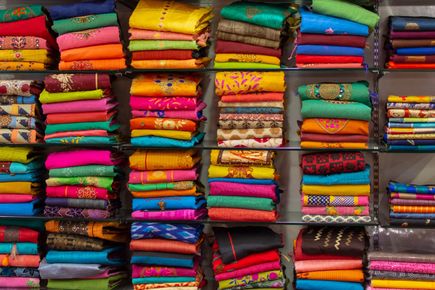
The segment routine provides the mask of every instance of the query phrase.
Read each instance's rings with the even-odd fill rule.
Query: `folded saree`
[[[66,33],[78,31],[109,26],[117,26],[118,24],[117,14],[113,11],[112,13],[92,14],[87,15],[68,18],[67,19],[55,20],[53,22],[52,29],[56,32],[61,35]]]
[[[339,259],[334,260],[315,260],[295,261],[295,267],[296,273],[310,272],[315,271],[343,270],[362,269],[362,259],[343,260]]]
[[[271,102],[282,102],[284,97],[282,93],[276,93],[270,92],[272,93],[257,93],[249,94],[229,95],[225,95],[221,96],[219,104],[220,103],[224,104],[227,106],[237,106],[234,104],[240,104],[251,103],[253,106],[255,103],[262,102],[266,102],[264,103]]]
[[[144,40],[148,39],[153,40],[180,40],[189,41],[193,40],[197,42],[199,46],[203,47],[207,46],[207,42],[210,36],[209,29],[208,27],[201,31],[194,34],[179,33],[166,31],[149,30],[143,29],[130,28],[128,32],[130,35],[129,40]]]
[[[208,209],[208,214],[211,220],[232,221],[260,222],[273,222],[277,220],[277,213],[275,210],[271,211],[257,210],[252,209],[234,208],[216,207],[212,207]]]
[[[272,184],[273,185],[266,185],[246,184],[242,184],[227,182],[213,182],[209,184],[210,191],[209,192],[210,195],[222,195],[229,196],[227,195],[246,196],[251,196],[260,197],[271,198],[276,202],[276,193],[278,189],[276,185]]]
[[[257,167],[229,166],[224,166],[210,165],[208,172],[208,178],[242,178],[265,179],[275,179],[277,175],[274,168],[261,167]],[[240,164],[244,163],[237,163],[237,160],[234,160],[235,165]],[[249,171],[245,170],[249,167]]]
[[[296,54],[307,55],[316,55],[339,56],[364,56],[364,49],[360,48],[352,47],[341,46],[315,45],[298,45],[296,49]]]
[[[317,99],[330,100],[347,101],[363,103],[370,106],[371,105],[370,98],[370,92],[368,87],[368,83],[364,81],[358,81],[360,82],[346,83],[320,83],[303,85],[298,87],[298,93],[302,100]]]
[[[96,164],[109,166],[117,163],[113,160],[111,151],[107,150],[76,150],[74,151],[58,152],[54,152],[49,154],[46,160],[45,165],[48,170],[52,169],[76,166],[91,165],[96,165]]]
[[[0,95],[0,104],[3,105],[22,104],[35,104],[36,102],[36,97],[34,96],[28,96],[30,97],[22,96],[16,96]]]
[[[39,255],[16,255],[4,254],[0,254],[0,258],[2,262],[2,266],[5,267],[29,267],[38,268],[40,259]]]
[[[1,70],[10,71],[39,71],[47,69],[47,65],[43,63],[33,62],[0,62],[0,68]]]
[[[396,280],[401,279],[405,279],[410,280],[414,279],[422,281],[429,281],[434,279],[435,275],[431,274],[408,273],[395,272],[389,271],[380,271],[376,270],[374,271],[369,271],[369,275],[375,279],[392,279]]]
[[[342,173],[326,175],[311,175],[305,174],[302,178],[302,184],[309,185],[327,185],[350,184],[370,184],[370,168],[371,167],[367,166],[363,171],[359,171],[346,173]]]
[[[133,79],[130,93],[135,96],[162,97],[195,97],[199,96],[199,88],[200,78],[194,76],[190,76],[175,74],[167,75],[169,74],[142,74]]]
[[[54,75],[50,75],[46,76],[44,82],[45,86],[45,90],[49,93],[56,93],[75,92],[80,91],[81,94],[84,91],[105,90],[110,88],[110,76],[106,74],[58,74]]]
[[[269,262],[265,262],[261,261],[261,263],[256,265],[245,267],[247,268],[235,270],[231,272],[224,273],[220,273],[215,275],[215,280],[220,281],[237,278],[240,277],[257,273],[262,272],[277,270],[281,269],[280,261],[278,259],[277,261]]]
[[[390,194],[391,198],[407,199],[416,200],[435,200],[435,195],[431,194],[421,194],[407,193],[403,193],[393,192],[391,193]]]
[[[79,31],[72,32],[64,34],[58,36],[56,40],[59,46],[61,52],[72,49],[87,47],[87,48],[96,46],[100,45],[111,44],[115,44],[120,43],[119,32],[118,26],[110,26],[106,27],[102,27],[91,29]]]
[[[406,262],[390,261],[370,261],[370,269],[373,270],[391,271],[400,272],[424,273],[431,274],[435,274],[435,264],[433,263]]]
[[[156,252],[134,251],[131,257],[131,263],[134,264],[146,265],[178,267],[189,268],[193,268],[195,264],[195,255],[191,254],[168,253],[162,252]]]
[[[246,23],[246,22],[235,21],[227,19],[221,19],[218,24],[217,30],[223,32],[248,36],[261,37],[272,40],[276,41],[280,41],[280,37],[281,31],[277,29],[269,28],[264,26]]]
[[[112,109],[117,103],[111,103],[111,98],[103,98],[98,100],[90,100],[76,101],[56,103],[44,104],[42,107],[44,114],[61,113],[91,112],[104,111],[108,111]]]
[[[197,45],[196,41],[192,40],[187,41],[183,40],[131,40],[129,44],[128,49],[133,52],[137,51],[156,50],[195,50],[199,49],[198,45]]]
[[[106,247],[111,245],[103,240],[86,237],[78,235],[62,234],[58,234],[50,233],[47,237],[46,243],[49,250],[64,250],[66,251],[71,250],[94,251],[102,251]]]
[[[207,119],[203,115],[202,111],[207,105],[202,101],[197,108],[193,110],[179,110],[175,111],[157,110],[145,110],[147,111],[139,110],[132,110],[132,114],[133,118],[149,117],[166,118],[186,119],[191,120],[197,121]]]
[[[205,135],[205,133],[199,133],[197,134],[192,134],[191,138],[187,140],[177,139],[170,137],[165,137],[149,135],[147,136],[135,137],[131,139],[131,144],[136,146],[145,147],[159,147],[190,148],[201,142]],[[166,132],[161,132],[164,134],[169,134]]]
[[[415,64],[422,63],[435,63],[435,55],[394,55],[389,58],[392,62],[400,64],[401,63],[411,63]]]
[[[171,252],[185,254],[198,254],[201,252],[202,240],[201,240],[195,244],[191,244],[177,241],[172,241],[164,239],[145,239],[141,240],[135,240],[131,241],[130,246],[130,250],[146,251],[153,252]]]
[[[111,217],[115,215],[115,209],[98,209],[76,208],[69,208],[53,206],[46,205],[44,209],[44,216],[51,217],[75,218],[103,219]]]
[[[3,243],[14,243],[18,242],[23,243],[35,243],[35,245],[38,241],[39,232],[38,231],[27,228],[11,226],[0,226],[0,241]]]
[[[369,198],[366,196],[345,196],[323,195],[304,195],[301,197],[303,206],[313,207],[320,206],[369,206]]]
[[[328,101],[325,100],[302,100],[302,106],[301,113],[303,118],[329,118],[352,119],[357,120],[370,121],[371,117],[371,107],[361,103],[355,102]]]
[[[283,133],[281,128],[262,128],[258,129],[217,129],[217,141],[224,140],[236,140],[244,139],[267,138],[278,138],[282,137]]]
[[[68,185],[64,186],[47,186],[46,190],[46,194],[48,197],[61,198],[70,198],[91,199],[112,199],[114,196],[106,189],[97,187],[89,186],[71,186]]]
[[[435,116],[435,110],[425,110],[409,109],[405,108],[403,109],[388,109],[387,114],[388,117],[401,118],[405,118],[409,117],[414,118],[434,118]]]
[[[360,152],[335,152],[333,153],[314,153],[306,154],[302,155],[301,167],[304,174],[309,174],[324,175],[336,173],[349,172],[361,171],[366,167],[365,162],[364,155]],[[331,166],[333,162],[334,166]]]
[[[245,54],[225,53],[220,53],[215,55],[215,62],[231,62],[240,63],[240,65],[243,63],[256,63],[278,65],[280,64],[280,59],[276,57],[264,55],[256,54]]]
[[[221,208],[238,208],[249,209],[270,211],[275,209],[275,204],[272,199],[255,197],[255,198],[250,197],[232,196],[207,196],[207,206],[210,208],[218,207]]]
[[[194,150],[154,151],[136,150],[129,158],[130,164],[130,168],[137,170],[159,170],[182,169],[190,169],[195,166],[199,159],[196,155],[196,151]]]
[[[198,58],[200,59],[178,60],[171,60],[173,59],[165,60],[133,60],[130,65],[135,68],[142,69],[166,69],[164,68],[171,69],[193,69],[202,68],[206,66],[209,62],[209,58]]]
[[[283,138],[254,138],[256,139],[252,139],[230,140],[224,140],[218,141],[218,147],[222,147],[223,148],[227,147],[248,148],[272,148],[279,147],[283,146],[284,142]]]
[[[110,59],[119,59],[124,57],[122,44],[105,44],[101,45],[94,45],[91,50],[87,47],[83,48],[75,48],[61,51],[61,56],[62,61],[67,62],[75,61],[80,60],[87,60]]]
[[[131,138],[149,136],[153,136],[183,140],[190,140],[197,134],[194,132],[185,131],[173,130],[166,130],[146,129],[142,129],[138,130],[136,129],[131,131]]]
[[[283,274],[281,270],[273,270],[271,271],[261,272],[253,274],[237,277],[236,278],[219,281],[219,289],[226,289],[231,288],[237,286],[244,287],[242,286],[247,286],[252,283],[264,281],[271,281],[281,279],[283,278]],[[257,288],[260,289],[262,288]],[[279,289],[281,288],[276,288]]]
[[[79,4],[77,3],[72,4],[54,5],[48,7],[48,10],[52,19],[54,20],[61,19],[70,18],[78,16],[82,16],[92,14],[96,14],[109,13],[114,11],[115,7],[115,0],[100,0],[98,1],[89,1],[86,3]]]
[[[284,121],[284,117],[282,113],[277,114],[268,114],[246,113],[220,113],[219,116],[219,121],[255,121],[259,120],[264,121],[275,121],[282,122]]]
[[[66,62],[67,61],[60,61],[59,66],[59,70],[120,70],[126,68],[125,58],[119,58],[117,59],[109,59],[87,60],[82,60]]]
[[[385,136],[387,140],[406,139],[406,140],[411,139],[411,140],[416,139],[431,140],[435,139],[435,135],[434,133],[420,134],[416,134],[412,133],[414,134],[385,134]]]
[[[238,53],[255,54],[259,54],[277,57],[280,58],[281,56],[281,50],[279,49],[270,48],[261,46],[233,41],[226,41],[221,39],[217,39],[215,46],[215,53]]]
[[[184,170],[174,170],[152,171],[131,171],[129,175],[129,184],[145,184],[166,182],[187,181],[192,180],[196,180],[198,176],[196,167],[192,169]]]
[[[366,44],[366,38],[362,36],[350,35],[339,35],[323,34],[319,34],[299,33],[297,39],[297,43],[304,45],[308,44],[313,45],[332,45],[345,46],[365,48]]]
[[[371,261],[395,261],[425,263],[434,263],[435,259],[434,255],[428,254],[406,253],[408,254],[404,255],[401,253],[387,252],[379,251],[375,251],[373,252],[369,252],[368,255],[368,259]]]
[[[8,288],[9,287],[17,287],[18,289],[23,287],[24,289],[27,288],[39,288],[40,284],[40,279],[38,278],[18,277],[0,277],[0,284],[4,287]]]
[[[8,62],[6,61],[15,62],[13,61],[22,62],[34,62],[48,64],[52,63],[48,50],[42,49],[28,49],[24,50],[0,50],[0,58],[3,61]]]
[[[178,197],[153,198],[140,199],[133,198],[132,210],[160,210],[162,211],[167,210],[190,209],[198,209],[204,207],[206,203],[204,197],[196,196],[182,196]]]
[[[73,101],[88,100],[96,100],[100,99],[104,97],[104,91],[100,89],[85,91],[70,92],[50,93],[45,90],[41,93],[39,99],[42,104],[56,103]]]
[[[135,118],[130,120],[130,130],[141,129],[148,129],[169,130],[177,130],[193,132],[197,131],[197,123],[193,121],[184,119],[159,118],[153,117],[147,117],[143,118]]]
[[[193,220],[200,219],[206,216],[208,210],[204,209],[183,209],[179,210],[175,210],[155,211],[132,211],[132,218],[138,219],[151,220]]]
[[[352,196],[361,195],[366,196],[370,195],[370,184],[360,185],[325,185],[327,186],[321,185],[308,185],[302,184],[301,189],[304,194],[311,195],[343,195],[347,196],[352,195]]]
[[[417,31],[431,31],[435,30],[435,20],[434,18],[426,17],[409,17],[395,16],[390,19],[390,27],[396,31],[407,31],[409,30],[414,32]]]
[[[136,240],[150,238],[159,238],[171,240],[175,240],[190,243],[196,243],[202,234],[203,226],[201,225],[174,224],[155,223],[149,222],[133,222],[131,226],[131,239]]]
[[[50,250],[47,252],[46,259],[47,263],[51,264],[54,263],[65,263],[74,264],[89,263],[93,264],[114,265],[120,265],[124,260],[122,257],[123,250],[122,247],[111,247],[105,249],[101,251],[64,251]]]
[[[162,98],[158,97],[156,98],[146,97],[142,97],[130,96],[130,105],[132,109],[141,110],[191,110],[196,109],[201,102],[201,100],[195,98],[189,97],[168,97]]]
[[[153,277],[133,278],[132,281],[133,285],[140,285],[152,283],[174,282],[193,282],[197,281],[202,280],[202,276],[197,275],[199,276],[197,277]]]
[[[418,206],[398,205],[392,205],[391,208],[393,212],[402,213],[435,213],[435,206]]]
[[[114,122],[112,118],[107,121],[99,122],[86,122],[68,123],[50,124],[46,126],[45,131],[47,135],[56,133],[61,132],[87,130],[104,130],[108,132],[114,132],[119,129],[120,125]]]
[[[151,277],[170,277],[174,276],[189,277],[195,277],[197,274],[198,267],[193,268],[193,269],[177,267],[164,267],[144,266],[132,264],[132,278]],[[147,240],[142,240],[145,241]]]
[[[375,287],[384,288],[402,288],[423,289],[435,289],[435,282],[431,281],[422,281],[404,280],[400,280],[378,279],[372,279],[371,282],[371,286]]]
[[[386,66],[391,69],[431,69],[435,68],[435,63],[397,63],[393,61],[389,61]]]
[[[369,135],[369,122],[365,121],[345,119],[338,119],[316,118],[310,119],[304,119],[301,126],[301,133],[329,134],[334,137],[338,135],[353,135],[357,134],[362,135]]]
[[[366,206],[331,206],[309,207],[305,207],[303,206],[301,211],[305,215],[340,215],[338,216],[344,215],[342,216],[350,215],[361,216],[359,215],[365,216],[369,215],[369,208]]]
[[[395,39],[397,40],[392,39],[390,41],[393,48],[408,47],[427,47],[434,46],[435,44],[435,39]]]
[[[216,72],[215,87],[215,93],[219,96],[233,94],[239,94],[261,92],[285,92],[284,76],[283,72]]]
[[[390,30],[390,39],[431,39],[435,38],[435,32],[434,30],[430,31],[398,31]]]
[[[398,205],[417,206],[435,206],[435,200],[421,200],[403,199],[396,199],[392,198],[394,199],[390,199],[390,204],[394,205]]]
[[[97,122],[101,122],[108,121],[113,118],[116,112],[114,111],[109,112],[107,111],[99,111],[97,112],[86,112],[68,113],[64,113],[48,114],[46,120],[46,124],[61,124],[74,123]]]
[[[364,274],[362,270],[332,270],[330,271],[315,271],[299,273],[296,275],[297,279],[320,280],[325,280],[354,282],[358,282],[362,283],[364,280]]]
[[[362,284],[360,283],[348,282],[336,281],[318,280],[314,280],[296,279],[296,289],[301,290],[333,290],[337,289],[358,290],[363,290],[364,288]]]

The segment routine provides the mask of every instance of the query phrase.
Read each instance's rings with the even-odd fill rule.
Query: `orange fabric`
[[[221,101],[224,102],[276,102],[283,101],[284,97],[283,93],[262,93],[254,94],[256,93],[252,94],[246,94],[228,95],[224,95],[221,97]]]
[[[0,254],[0,259],[2,268],[3,267],[39,267],[40,259],[39,255],[18,255]]]
[[[200,59],[177,60],[132,60],[131,65],[133,68],[142,69],[160,69],[164,68],[179,69],[193,69],[202,68],[206,66],[210,60],[209,58],[198,58]]]
[[[365,143],[361,143],[341,142],[333,142],[335,143],[329,142],[324,142],[306,141],[302,141],[300,144],[301,148],[307,148],[311,149],[322,148],[330,148],[351,149],[367,149],[369,144]]]
[[[336,119],[326,119],[314,118],[312,119],[305,119],[302,124],[301,129],[302,132],[310,133],[329,134],[335,134],[352,135],[356,134],[363,135],[369,135],[369,122],[365,121],[356,120]]]
[[[48,114],[46,120],[47,124],[71,123],[86,122],[97,122],[108,121],[114,114],[114,112],[108,112],[102,111],[101,112],[97,112],[75,113],[70,113],[52,114]]]
[[[434,69],[435,67],[435,63],[418,63],[414,64],[410,63],[396,63],[392,61],[389,61],[387,65],[389,67],[387,68],[398,69]]]
[[[160,190],[154,191],[136,192],[132,192],[132,196],[140,198],[155,197],[159,197],[180,196],[188,196],[193,195],[197,196],[202,194],[198,193],[195,185],[192,189],[182,190]]]
[[[74,131],[60,132],[52,134],[46,134],[44,138],[45,140],[53,138],[58,138],[74,136],[109,136],[108,132],[104,130],[84,130],[82,131]]]
[[[171,130],[175,130],[184,131],[195,132],[197,128],[196,122],[190,120],[180,119],[163,118],[149,117],[143,118],[136,118],[130,120],[130,130],[139,129],[148,129]]]
[[[81,60],[89,60],[112,59],[120,59],[124,57],[123,52],[123,48],[122,44],[109,44],[105,45],[100,45],[88,47],[77,48],[66,50],[61,52],[61,60],[67,62]]]
[[[277,217],[276,211],[267,211],[247,209],[237,208],[208,208],[208,214],[211,220],[234,221],[248,221],[267,222],[271,222],[276,221]]]
[[[411,206],[397,205],[393,205],[392,208],[393,212],[402,213],[435,213],[435,206]]]
[[[297,273],[297,279],[322,280],[345,281],[352,282],[364,282],[364,275],[362,270],[332,270],[330,271],[317,271],[309,272]]]
[[[126,67],[125,58],[120,58],[118,59],[109,59],[89,60],[67,61],[60,61],[59,66],[59,70],[112,70],[125,69]]]
[[[133,251],[138,251],[161,252],[165,252],[185,254],[200,254],[200,251],[203,240],[201,237],[196,244],[191,244],[174,240],[158,239],[148,239],[132,240],[130,244],[130,249]]]

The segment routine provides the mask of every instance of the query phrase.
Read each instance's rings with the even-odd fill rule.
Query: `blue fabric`
[[[255,114],[273,114],[282,113],[284,109],[280,108],[256,107],[233,107],[231,108],[221,108],[220,111],[222,113],[239,113],[244,114],[242,113],[250,114],[248,113]]]
[[[400,48],[396,49],[396,54],[401,55],[435,55],[435,47],[414,47],[412,48]]]
[[[45,141],[46,143],[55,144],[111,144],[116,143],[116,138],[114,137],[101,137],[87,136],[83,136],[81,137],[70,137],[54,138],[46,139]]]
[[[57,263],[80,264],[90,264],[113,265],[123,265],[125,261],[120,254],[123,253],[123,247],[119,246],[120,247],[113,247],[105,249],[101,251],[63,251],[51,250],[47,252],[46,259],[47,263]]]
[[[409,122],[404,122],[406,121],[404,120],[408,118],[391,118],[387,119],[390,121],[389,122],[407,123]],[[422,122],[414,121],[414,123],[425,123],[427,122]]]
[[[24,129],[22,128],[29,129],[35,129],[36,127],[36,122],[35,118],[31,117],[26,118],[22,118],[22,116],[18,117],[19,116],[8,116],[9,120],[9,123],[5,127],[9,128]]]
[[[81,2],[72,4],[68,4],[51,6],[47,8],[52,19],[55,20],[75,17],[95,14],[99,14],[110,13],[115,11],[115,0],[99,0],[97,1],[93,1]]]
[[[390,212],[390,216],[391,218],[406,219],[435,219],[435,214],[430,214],[412,213],[398,213]]]
[[[392,192],[408,193],[425,194],[435,194],[435,186],[431,185],[421,185],[409,184],[394,182],[389,182],[388,187],[389,191]]]
[[[425,151],[423,152],[430,151],[435,151],[435,145],[416,145],[414,146],[410,145],[389,145],[389,150],[394,151]]]
[[[31,162],[30,162],[27,164],[16,162],[12,162],[10,166],[9,170],[11,174],[20,174],[32,172],[40,169],[41,167],[42,169],[43,164],[42,160],[36,160]]]
[[[364,49],[360,48],[343,46],[318,45],[317,45],[298,45],[296,49],[296,54],[315,55],[321,55],[348,56],[364,56]]]
[[[325,175],[303,175],[302,182],[303,184],[312,185],[332,185],[347,184],[351,185],[360,184],[370,184],[370,166],[367,165],[365,169],[362,171],[335,174]]]
[[[152,136],[137,137],[131,138],[131,144],[136,146],[151,147],[174,147],[187,148],[192,147],[198,143],[201,142],[205,135],[205,133],[200,133],[196,135],[189,141],[184,140],[180,140],[162,137]]]
[[[0,182],[17,182],[21,181],[26,182],[33,182],[38,180],[39,174],[37,173],[32,173],[14,174],[0,173]]]
[[[233,178],[209,178],[208,181],[208,183],[213,182],[230,182],[234,183],[251,184],[268,185],[277,184],[277,182],[273,180],[269,179],[253,179]]]
[[[36,98],[33,94],[32,96],[24,97],[26,96],[16,96],[14,97],[16,101],[17,104],[35,104],[36,102]]]
[[[202,234],[204,226],[202,225],[171,224],[158,223],[148,222],[133,222],[131,226],[131,238],[135,240],[139,239],[150,238],[161,238],[165,239],[176,240],[189,243],[196,243]]]
[[[131,259],[131,264],[140,264],[158,266],[167,266],[178,267],[193,268],[194,264],[194,259],[181,259],[174,257],[164,257],[158,256],[160,257],[152,256],[136,256],[134,253]]]
[[[319,280],[311,280],[297,279],[296,282],[296,289],[301,290],[361,290],[365,289],[363,288],[362,284],[358,283],[348,282],[333,281]]]
[[[395,17],[391,17],[391,28],[396,31],[431,31],[435,30],[435,18],[425,17],[407,17],[393,16]],[[409,23],[412,23],[412,30],[408,29],[406,29]],[[417,24],[419,26],[417,26],[413,24]]]
[[[189,209],[197,209],[205,207],[206,202],[203,196],[178,196],[176,197],[150,198],[137,198],[133,199],[133,210],[166,210]]]
[[[301,33],[325,34],[340,35],[347,34],[351,35],[368,36],[369,34],[369,30],[368,26],[351,21],[343,19],[310,12],[304,8],[301,8],[300,11],[301,19],[301,27],[300,29]]]
[[[22,203],[0,203],[0,215],[11,216],[34,216],[38,214],[42,209],[39,205],[39,200],[37,199],[30,202]]]
[[[19,242],[17,243],[0,243],[0,253],[3,254],[11,254],[13,250],[14,247],[16,247],[16,254],[21,255],[34,255],[38,254],[38,246],[36,243],[24,242]]]
[[[435,128],[435,123],[431,122],[423,123],[397,123],[389,122],[387,125],[388,127],[393,128]]]
[[[174,277],[167,276],[163,277],[153,277],[137,278],[133,278],[132,281],[133,284],[150,284],[171,283],[192,282],[196,281],[196,277]]]

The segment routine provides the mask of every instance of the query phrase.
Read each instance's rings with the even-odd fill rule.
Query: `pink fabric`
[[[29,202],[37,198],[33,195],[25,194],[0,194],[0,203],[18,203]]]
[[[264,272],[281,269],[280,261],[277,261],[273,262],[269,262],[255,265],[251,266],[231,272],[224,273],[218,274],[215,277],[216,280],[219,281],[236,278],[241,278],[246,275],[250,275],[262,272]]]
[[[199,46],[206,46],[208,39],[210,35],[209,32],[202,33],[198,35],[182,34],[183,33],[165,32],[139,29],[133,28],[129,29],[130,36],[129,40],[182,40],[189,41],[193,40],[197,41]]]
[[[424,206],[435,206],[435,200],[424,200],[400,199],[392,199],[390,202],[391,204],[398,205]]]
[[[111,157],[111,152],[108,150],[77,150],[73,151],[59,152],[50,153],[47,158],[45,164],[47,169],[61,168],[74,166],[91,165],[114,165],[115,163]]]
[[[210,195],[236,196],[260,197],[269,198],[273,200],[273,201],[277,201],[276,194],[276,185],[266,185],[248,184],[244,184],[228,182],[209,182],[210,191]]]
[[[53,138],[71,137],[74,136],[101,136],[105,137],[109,136],[108,132],[104,130],[84,130],[82,131],[72,131],[62,132],[51,134],[45,135],[44,140],[47,140]]]
[[[161,183],[162,182],[188,181],[195,180],[198,178],[197,168],[186,170],[175,170],[153,171],[131,171],[129,175],[129,183],[134,184]]]
[[[205,216],[208,210],[204,209],[194,210],[187,209],[182,210],[176,210],[154,211],[132,211],[132,217],[134,218],[148,220],[195,220]]]
[[[166,267],[162,267],[144,266],[133,264],[132,267],[132,278],[153,277],[168,277],[172,276],[185,277],[196,277],[198,269],[197,265],[192,269],[188,268]]]
[[[195,110],[201,101],[195,98],[184,97],[152,98],[146,97],[130,96],[130,105],[132,109],[137,110]]]
[[[57,113],[66,113],[85,112],[104,111],[108,111],[117,105],[109,102],[113,99],[111,98],[104,98],[97,100],[90,100],[76,101],[56,103],[44,104],[42,106],[43,112],[44,114]]]
[[[347,207],[333,207],[333,211],[335,211],[335,214],[333,214],[329,211],[328,211],[326,207],[322,206],[312,207],[307,207],[303,206],[302,208],[302,212],[303,214],[312,215],[331,215],[360,216],[369,215],[369,208],[367,207],[358,207],[360,206],[352,207],[353,206]]]
[[[12,287],[16,287],[20,288],[27,289],[29,288],[29,284],[32,285],[39,286],[40,280],[39,278],[34,278],[14,277],[0,277],[0,284],[2,288]]]
[[[376,288],[369,286],[368,285],[366,289],[369,290],[405,290],[402,288]],[[406,290],[426,290],[424,289],[410,288],[406,288]]]
[[[61,35],[57,38],[57,42],[61,51],[76,48],[86,47],[98,45],[109,44],[116,44],[120,43],[119,30],[117,26],[108,26],[110,27],[105,27],[83,31],[73,32]]]
[[[202,114],[202,110],[206,108],[207,105],[203,102],[200,102],[195,110],[191,110],[169,111],[153,110],[155,111],[147,110],[132,110],[132,114],[133,118],[150,117],[160,117],[184,119],[193,120],[197,121],[206,119]]]
[[[352,260],[315,260],[295,261],[295,268],[297,273],[307,272],[314,271],[340,270],[362,269],[362,259],[356,259]]]
[[[341,64],[339,63],[336,63],[332,64],[297,64],[296,66],[299,68],[311,68],[315,69],[322,68],[361,68],[363,67],[362,64],[356,63],[345,63]]]
[[[408,200],[435,200],[435,195],[427,194],[412,194],[403,193],[405,194],[399,193],[391,193],[391,198],[405,199]],[[407,196],[404,196],[405,195]]]
[[[435,274],[435,263],[414,263],[408,262],[386,261],[370,261],[369,265],[369,269],[372,270],[390,271],[397,272],[407,272],[416,273]]]
[[[107,200],[111,193],[107,189],[95,187],[71,186],[46,186],[46,197],[72,198],[95,199],[102,199]]]

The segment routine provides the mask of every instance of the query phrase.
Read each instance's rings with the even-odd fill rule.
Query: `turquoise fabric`
[[[174,147],[187,148],[192,147],[198,143],[204,138],[205,134],[204,133],[200,133],[196,135],[189,141],[167,138],[163,137],[151,136],[137,137],[131,138],[131,144],[136,146],[151,147]]]
[[[371,121],[371,108],[365,104],[354,102],[331,101],[319,100],[303,100],[302,105],[301,114],[304,119],[311,118],[332,118],[347,119],[358,120]]]
[[[113,137],[95,137],[87,136],[85,137],[70,137],[56,138],[52,138],[45,140],[46,143],[55,144],[112,144],[117,142],[117,138],[112,136]]]
[[[13,174],[1,173],[0,176],[0,182],[17,182],[21,181],[26,182],[33,182],[37,181],[39,177],[39,173],[31,173],[17,174]]]
[[[80,264],[90,264],[113,265],[123,265],[126,261],[122,258],[120,258],[122,252],[123,254],[123,247],[112,247],[99,251],[63,251],[51,250],[47,252],[46,259],[47,263],[57,263]]]
[[[368,184],[370,184],[370,166],[367,165],[363,171],[344,173],[325,175],[306,175],[308,174],[303,175],[302,182],[303,184],[312,185],[337,185],[341,184],[345,185]]]
[[[27,164],[15,162],[12,162],[10,166],[9,170],[11,174],[20,174],[32,172],[40,169],[41,167],[42,169],[43,164],[42,160],[35,160],[31,162],[30,162]]]
[[[38,254],[38,245],[35,243],[24,242],[22,243],[0,243],[0,253],[3,254],[10,254],[13,252],[14,246],[16,249],[16,254],[21,255],[34,255]]]
[[[137,278],[133,278],[132,281],[133,284],[151,284],[170,283],[193,282],[196,280],[196,277],[172,277],[167,276],[163,277],[155,277]]]

